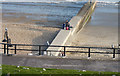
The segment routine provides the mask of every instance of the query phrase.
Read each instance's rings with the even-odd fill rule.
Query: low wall
[[[0,4],[0,9],[1,7],[0,12],[0,43],[2,43],[2,4]],[[0,49],[0,54],[1,52],[2,54],[2,50]],[[2,47],[2,45],[0,45],[0,48],[3,48]]]
[[[72,40],[72,39],[76,33],[77,34],[81,29],[82,31],[82,29],[86,23],[87,23],[91,16],[93,11],[94,11],[96,5],[96,1],[91,3],[90,2],[86,3],[81,9],[76,16],[74,16],[70,21],[70,25],[74,28],[69,29],[71,30],[67,30],[61,29],[60,31],[51,44],[52,45],[59,45],[64,46],[65,45],[69,45]],[[47,51],[48,50],[52,51],[47,53],[49,54],[48,55],[57,56],[61,53],[59,52],[57,53],[53,51],[62,51],[63,49],[64,48],[56,47],[48,47]]]

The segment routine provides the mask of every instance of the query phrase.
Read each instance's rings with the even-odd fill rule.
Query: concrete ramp
[[[53,41],[51,45],[61,45],[61,46],[64,46],[69,37],[70,36],[71,32],[70,30],[63,30],[64,29],[60,30],[60,31],[56,37]],[[51,52],[48,52],[48,55],[52,55],[52,56],[58,56],[59,52],[57,53],[53,51],[61,51],[62,48],[61,47],[48,47],[48,49],[46,50],[51,51]],[[51,53],[52,52],[52,53]]]
[[[59,45],[64,46],[65,45],[69,45],[70,41],[72,41],[72,36],[73,38],[75,33],[76,35],[78,31],[79,32],[84,26],[88,21],[90,18],[95,7],[96,3],[97,2],[93,2],[91,3],[89,2],[85,4],[81,9],[76,16],[73,17],[70,21],[70,26],[74,27],[69,30],[67,30],[61,29],[60,31],[56,37],[51,44],[52,45]],[[48,47],[48,49],[47,50],[52,52],[48,52],[48,55],[57,56],[59,56],[61,52],[60,51],[63,51],[63,48],[59,47]],[[57,53],[53,51],[58,51]]]

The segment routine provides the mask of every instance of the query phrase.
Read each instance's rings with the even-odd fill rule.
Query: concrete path
[[[77,69],[82,70],[97,71],[108,71],[117,72],[119,71],[120,73],[120,61],[114,60],[93,60],[81,59],[77,59],[63,58],[49,57],[45,56],[47,57],[43,56],[45,57],[40,56],[42,57],[27,56],[2,56],[2,62],[3,64],[12,65],[27,66],[35,67],[46,68],[50,68],[65,69]]]

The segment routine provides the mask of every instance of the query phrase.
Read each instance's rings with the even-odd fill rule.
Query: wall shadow
[[[47,45],[47,41],[49,41],[50,45],[60,30],[53,31],[45,30],[43,32],[42,30],[43,34],[42,35],[37,37],[32,40],[32,44],[37,45]],[[37,50],[35,51],[32,51],[32,53],[37,53],[38,51],[36,51],[39,50],[39,47],[38,46],[34,46],[33,45],[32,50]],[[49,47],[43,47],[40,49],[44,50],[45,50]],[[49,28],[48,27],[48,29],[49,29]]]

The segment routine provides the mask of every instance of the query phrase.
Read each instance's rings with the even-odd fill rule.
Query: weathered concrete
[[[0,44],[2,41],[2,4],[0,4]],[[0,55],[0,64],[2,64],[2,56]],[[0,49],[0,54],[2,53],[2,49]],[[0,45],[0,48],[2,48],[2,45]]]
[[[54,40],[53,39],[52,45],[61,45],[61,46],[65,45],[65,42],[62,41],[67,41],[69,36],[70,36],[71,32],[72,31],[66,30],[60,30],[60,31]],[[59,47],[50,47],[46,50],[50,50],[59,51],[63,48]],[[50,55],[58,56],[59,52],[58,53],[54,52],[52,52],[52,55],[51,52],[48,52],[48,55]]]
[[[2,9],[2,4],[0,4],[0,44],[2,41],[2,10],[1,7]],[[1,49],[1,45],[0,47]]]
[[[120,61],[116,60],[96,60],[80,59],[74,59],[64,58],[48,57],[42,57],[44,56],[38,57],[28,56],[24,57],[26,56],[3,56],[2,60],[3,62],[3,64],[21,66],[25,66],[36,67],[45,68],[49,68],[64,69],[75,69],[80,70],[95,71],[109,71],[116,72],[120,72],[120,64],[119,66]]]
[[[82,29],[86,23],[87,23],[91,16],[96,4],[96,2],[90,3],[89,2],[85,4],[81,9],[76,16],[74,16],[70,21],[70,25],[74,28],[72,28],[69,30],[62,30],[64,29],[60,30],[60,31],[56,37],[51,44],[52,45],[61,45],[61,46],[65,45],[69,45],[70,41],[72,41],[72,37],[74,37],[74,33],[75,34],[81,30],[82,30]],[[56,50],[54,51],[58,50],[56,51],[61,51],[62,49],[63,48],[55,47],[48,47],[47,51],[48,50]],[[60,54],[58,53],[53,52],[52,55],[57,56]],[[48,52],[48,55],[50,55],[52,54]]]

